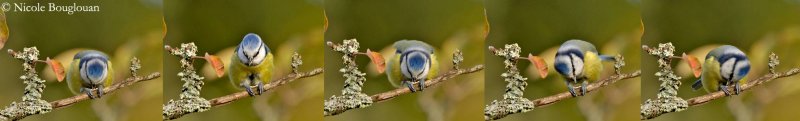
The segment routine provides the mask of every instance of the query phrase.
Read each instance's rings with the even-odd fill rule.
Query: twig
[[[37,86],[26,86],[26,97],[23,97],[23,102],[19,103],[13,103],[1,112],[0,119],[5,120],[19,120],[31,115],[42,114],[47,113],[52,110],[64,108],[83,101],[89,100],[89,98],[86,94],[82,94],[75,96],[50,102],[49,104],[46,101],[39,99],[44,88],[43,80],[39,79],[38,76],[33,68],[33,63],[41,61],[42,60],[37,60],[38,52],[35,47],[30,48],[25,48],[23,52],[15,52],[9,49],[9,51],[14,57],[25,61],[24,65],[26,72],[22,79],[25,80],[27,85],[31,81],[36,80],[41,81],[34,84],[41,84],[37,91],[29,91],[28,88]],[[111,93],[117,90],[134,84],[140,82],[151,80],[160,77],[160,72],[154,72],[147,76],[137,76],[136,73],[142,67],[137,57],[134,57],[131,61],[131,65],[130,69],[132,76],[111,86],[104,88],[102,91],[107,94]]]
[[[669,92],[669,95],[663,94],[665,89],[663,82],[661,91],[658,95],[659,99],[663,98],[668,100],[659,101],[659,100],[653,101],[649,100],[642,106],[641,119],[643,120],[655,118],[666,113],[679,112],[694,106],[698,106],[709,102],[713,100],[728,96],[722,91],[717,91],[704,95],[692,98],[688,100],[684,101],[677,97],[677,87],[679,87],[680,83],[677,79],[681,79],[679,77],[671,79],[676,79],[678,85],[669,85],[670,88],[674,87],[675,92]],[[746,83],[741,85],[741,90],[745,91],[757,86],[776,79],[796,75],[800,72],[800,68],[793,68],[786,72],[780,73],[776,73],[775,68],[779,63],[778,56],[772,53],[768,65],[770,73],[749,81]],[[664,66],[660,66],[662,71],[667,70],[671,73],[671,67],[669,67],[669,60],[670,58],[660,57],[659,64],[662,65],[662,60],[666,62]],[[652,53],[652,51],[659,51],[659,49],[653,49],[644,46],[643,48],[647,51]],[[665,44],[661,44],[659,48],[663,45],[673,48],[670,43]],[[659,75],[657,72],[656,76],[670,76],[668,75]],[[729,88],[725,90],[733,90],[733,86]],[[672,53],[669,51],[661,51],[666,52]],[[681,102],[674,102],[676,101],[683,101]]]
[[[520,76],[518,71],[516,68],[516,61],[519,60],[519,55],[520,49],[517,44],[505,45],[505,49],[496,49],[493,47],[489,47],[496,55],[504,57],[507,71],[501,75],[507,82],[511,82],[506,86],[506,91],[503,100],[495,100],[489,105],[487,105],[484,114],[485,120],[495,120],[500,119],[512,114],[522,113],[530,111],[534,109],[534,107],[540,107],[556,103],[563,100],[574,98],[569,92],[564,92],[530,101],[526,98],[522,97],[525,88],[527,84],[524,77]],[[625,74],[621,72],[621,68],[625,65],[624,58],[620,55],[615,56],[615,75],[612,76],[587,85],[586,92],[592,92],[608,85],[613,84],[620,80],[638,77],[640,76],[641,71],[637,70],[632,73]],[[576,91],[582,92],[581,87],[572,87]]]
[[[594,83],[589,84],[586,88],[587,92],[592,92],[600,89],[605,86],[616,83],[617,81],[622,80],[638,77],[640,76],[641,72],[640,70],[637,70],[632,73],[623,74],[619,75],[614,75],[610,77]],[[564,92],[534,100],[533,101],[535,105],[535,106],[539,107],[549,105],[565,99],[573,98],[569,92]],[[575,91],[583,91],[578,87],[574,87]]]
[[[344,40],[344,44],[340,45],[334,44],[328,41],[328,45],[334,48],[334,50],[344,53],[343,59],[345,60],[345,66],[340,71],[345,72],[344,76],[348,78],[345,82],[345,89],[342,90],[342,96],[333,96],[328,100],[325,101],[324,116],[332,116],[337,115],[352,109],[369,107],[372,104],[386,101],[401,95],[411,93],[411,89],[404,87],[369,96],[360,91],[365,79],[364,74],[357,70],[357,66],[354,60],[356,54],[359,54],[358,49],[358,42],[354,39],[350,40]],[[425,82],[425,87],[434,87],[440,83],[460,75],[467,74],[479,71],[483,69],[483,65],[477,65],[468,69],[461,69],[458,67],[463,60],[463,55],[459,49],[453,54],[453,69],[428,81]]]
[[[103,91],[106,95],[117,90],[128,86],[133,85],[136,83],[152,80],[160,77],[162,75],[158,72],[154,72],[149,75],[146,76],[130,77],[126,79],[122,82],[116,83],[113,85],[109,87],[104,88]],[[85,94],[75,96],[71,97],[50,102],[54,109],[58,109],[66,107],[77,103],[81,101],[89,100],[90,98]]]
[[[769,69],[770,73],[749,81],[746,83],[741,85],[741,90],[748,90],[754,87],[765,83],[775,79],[780,78],[796,75],[800,72],[800,68],[793,68],[786,72],[780,73],[775,73],[775,68],[779,63],[777,55],[776,56],[773,52],[770,56]],[[698,106],[704,104],[713,100],[721,98],[726,96],[723,91],[717,91],[705,95],[692,98],[688,100],[689,106]]]
[[[199,96],[199,92],[203,84],[201,79],[205,79],[197,75],[192,66],[192,59],[203,59],[206,57],[200,57],[193,54],[196,52],[196,47],[192,42],[187,44],[182,44],[180,48],[174,48],[167,46],[165,48],[175,55],[182,57],[181,63],[182,63],[184,71],[178,74],[182,80],[186,82],[183,86],[182,92],[178,101],[169,100],[168,104],[164,105],[162,115],[165,120],[169,120],[176,119],[188,114],[209,110],[213,107],[218,107],[244,98],[251,97],[246,90],[219,97],[209,100],[207,100]],[[285,84],[292,82],[296,80],[321,74],[324,71],[320,68],[316,68],[309,72],[299,73],[299,67],[302,63],[301,56],[294,52],[292,59],[291,69],[292,67],[292,73],[276,80],[274,80],[264,86],[265,91],[271,90]],[[257,87],[249,87],[253,90],[257,90]]]
[[[477,65],[467,69],[457,69],[451,70],[444,74],[425,82],[425,87],[432,87],[436,86],[440,83],[455,77],[459,75],[473,73],[481,70],[484,69],[483,65]],[[403,88],[399,88],[389,91],[372,95],[371,98],[374,102],[381,102],[389,100],[401,95],[411,93],[410,89],[406,87],[401,87]]]
[[[296,74],[294,73],[285,76],[266,85],[264,85],[265,91],[268,91],[274,89],[279,86],[292,82],[299,79],[313,76],[321,74],[324,71],[320,68],[317,68],[309,72],[299,73]],[[224,96],[219,97],[209,100],[209,103],[210,101],[212,107],[215,107],[224,105],[243,98],[252,97],[245,91],[242,91]],[[251,89],[255,90],[258,88],[254,87]]]

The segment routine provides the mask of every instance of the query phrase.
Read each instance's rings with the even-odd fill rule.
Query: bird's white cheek
[[[267,52],[261,52],[257,55],[256,55],[255,59],[254,57],[252,61],[255,63],[260,64],[265,58],[266,54],[265,53]]]
[[[574,65],[572,65],[574,69],[574,73],[576,73],[573,75],[581,75],[583,70],[584,66],[583,60],[581,59],[577,56],[573,54],[571,55],[572,57],[572,64]]]
[[[725,61],[721,64],[720,71],[721,76],[726,79],[731,79],[731,74],[735,72],[733,72],[734,66],[735,61],[736,63],[736,59],[732,58]]]
[[[563,74],[567,75],[571,75],[572,72],[571,61],[569,56],[557,56],[556,58],[556,62],[559,63],[561,63],[567,65],[567,68],[564,69],[567,69],[563,71],[568,72]]]
[[[240,51],[236,51],[238,52],[236,53],[240,61],[240,62],[244,63],[248,63],[249,59],[247,59],[247,57],[242,50],[238,50]]]

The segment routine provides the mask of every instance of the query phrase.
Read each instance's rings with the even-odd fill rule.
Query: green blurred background
[[[796,46],[800,46],[800,4],[799,0],[761,0],[757,1],[741,0],[708,0],[702,1],[686,0],[644,1],[642,14],[645,27],[645,33],[642,41],[643,45],[655,46],[659,43],[672,42],[676,49],[675,54],[679,55],[684,52],[703,60],[706,54],[712,49],[725,44],[736,46],[747,54],[752,66],[747,78],[752,79],[768,74],[767,66],[769,53],[773,52],[779,56],[781,64],[776,70],[781,72],[800,64],[800,57],[796,56],[799,50]],[[800,98],[800,77],[795,76],[775,80],[738,95],[715,100],[703,105],[693,107],[685,111],[663,115],[652,120],[738,120],[742,121],[759,120],[797,120],[798,116],[793,109],[800,108],[796,103]],[[655,98],[660,83],[654,75],[658,68],[654,57],[643,53],[643,77],[641,102],[647,99]],[[677,60],[672,63],[678,75],[683,78],[679,96],[685,99],[707,94],[704,90],[692,91],[691,84],[698,79],[693,76],[685,62]]]
[[[518,43],[522,50],[521,54],[524,58],[529,54],[543,57],[548,64],[549,74],[545,79],[541,78],[535,68],[529,61],[519,61],[518,66],[522,72],[522,76],[527,77],[528,86],[525,91],[525,98],[536,99],[568,91],[562,76],[557,73],[553,67],[553,61],[557,48],[564,42],[571,39],[580,39],[594,44],[601,54],[613,55],[620,54],[624,56],[627,64],[621,71],[630,73],[640,68],[640,41],[641,35],[640,6],[637,0],[617,0],[595,1],[573,0],[486,0],[486,9],[491,30],[487,39],[486,47],[480,48],[486,55],[486,88],[484,100],[488,105],[491,101],[501,99],[507,83],[499,75],[505,71],[502,58],[494,55],[486,48],[490,45],[501,49],[506,44]],[[611,120],[615,121],[628,120],[638,120],[639,102],[640,78],[622,80],[582,97],[569,99],[544,107],[538,107],[532,111],[508,116],[503,121],[556,120],[586,120],[590,121]],[[613,62],[604,62],[604,70],[600,78],[606,78],[613,74]]]
[[[94,49],[107,53],[112,59],[113,67],[116,72],[115,79],[122,80],[130,75],[128,70],[130,58],[135,56],[141,60],[143,67],[139,72],[140,76],[152,72],[162,72],[162,29],[161,21],[161,0],[131,0],[103,1],[70,0],[48,1],[10,0],[3,0],[2,3],[26,3],[30,5],[39,2],[43,5],[51,2],[61,5],[71,5],[75,3],[79,5],[100,5],[100,12],[77,12],[72,15],[54,12],[17,12],[11,11],[5,12],[10,33],[9,41],[3,50],[12,49],[19,51],[26,47],[36,46],[40,52],[40,60],[48,57],[58,59],[67,69],[74,54],[83,49]],[[36,115],[25,118],[25,120],[66,121],[117,120],[160,120],[162,93],[161,77],[118,90],[99,99],[80,102],[67,108],[58,109],[43,115]],[[13,101],[20,102],[24,85],[18,77],[22,74],[21,61],[15,59],[3,52],[0,57],[0,81],[0,107],[5,107]],[[74,96],[68,89],[66,82],[57,82],[52,72],[46,64],[40,63],[37,68],[41,78],[47,80],[42,99],[50,101]]]
[[[329,22],[329,27],[325,35],[325,41],[340,43],[346,39],[358,39],[360,44],[359,50],[363,52],[368,49],[381,52],[388,61],[395,51],[392,45],[395,41],[405,39],[420,40],[426,42],[436,48],[436,55],[440,64],[440,74],[444,73],[452,67],[451,61],[453,52],[458,49],[463,50],[464,58],[462,69],[483,63],[484,58],[482,49],[484,45],[485,19],[482,0],[388,0],[325,0],[325,9]],[[472,74],[462,75],[447,81],[436,87],[428,88],[424,91],[411,94],[402,95],[388,101],[374,104],[367,108],[350,110],[339,115],[326,117],[325,120],[338,121],[453,121],[482,120],[483,100],[483,70]],[[329,98],[333,95],[341,95],[344,79],[338,70],[343,67],[341,58],[342,54],[333,51],[327,46],[324,50],[327,65],[325,69],[325,99]],[[375,67],[366,56],[361,56],[356,59],[360,70],[367,73],[367,80],[364,85],[363,92],[371,95],[395,89],[387,80],[387,75],[377,73]]]
[[[233,52],[233,48],[238,45],[245,34],[254,33],[260,35],[275,57],[275,68],[273,72],[273,80],[291,73],[290,62],[292,53],[297,52],[301,55],[304,63],[299,71],[309,71],[314,68],[321,68],[323,61],[322,51],[323,47],[323,13],[321,0],[268,0],[246,1],[192,0],[165,1],[165,19],[168,30],[164,44],[179,48],[180,43],[194,42],[198,47],[198,54],[202,55],[207,52],[219,56],[223,62],[228,63]],[[306,121],[322,120],[322,108],[323,100],[322,93],[323,79],[321,75],[295,81],[270,91],[263,95],[244,99],[200,113],[190,114],[178,119],[187,121],[204,120],[296,120]],[[201,96],[207,99],[218,97],[237,92],[242,90],[232,84],[227,76],[219,78],[214,75],[209,65],[204,60],[196,60],[195,68],[202,70],[198,73],[205,77],[205,83]],[[166,69],[164,75],[164,98],[163,103],[173,99],[178,99],[182,83],[176,75],[181,69],[177,57],[164,53]]]

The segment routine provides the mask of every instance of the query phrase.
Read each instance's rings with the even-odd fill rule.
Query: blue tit
[[[274,66],[273,61],[273,56],[267,46],[262,40],[258,34],[250,33],[245,35],[241,43],[237,46],[231,59],[228,72],[230,80],[233,84],[246,90],[250,96],[259,95],[264,92],[263,86],[271,80],[272,72]],[[254,85],[258,88],[257,92],[253,92],[250,88]]]
[[[110,86],[113,82],[113,75],[114,75],[111,62],[109,60],[108,56],[102,52],[94,50],[85,50],[80,52],[75,55],[69,69],[67,73],[67,81],[69,88],[71,92],[77,95],[83,93],[87,94],[90,99],[98,98],[103,96],[103,91],[104,87]],[[97,91],[95,96],[94,91]]]
[[[408,87],[413,92],[417,91],[412,84],[418,81],[419,91],[424,90],[425,86],[424,84],[426,80],[434,78],[438,72],[438,63],[434,54],[434,48],[426,43],[415,40],[402,40],[395,42],[393,46],[396,48],[396,52],[392,59],[388,61],[387,73],[388,79],[394,86],[399,87],[398,81]]]
[[[586,91],[587,80],[590,81],[594,81],[598,80],[600,73],[603,68],[601,62],[604,61],[614,60],[613,56],[599,55],[594,45],[582,40],[568,40],[562,44],[555,55],[554,66],[557,72],[565,78],[565,81],[568,88],[573,97],[578,96],[573,89],[573,84],[582,83],[580,96],[585,95]]]
[[[750,63],[744,52],[733,46],[727,45],[723,45],[713,50],[708,53],[702,67],[702,73],[700,79],[694,82],[692,87],[695,91],[703,87],[707,92],[723,90],[726,95],[730,95],[731,93],[727,90],[729,86],[734,86],[734,92],[733,94],[738,95],[741,91],[739,83],[742,83],[743,78],[746,76],[750,69]]]

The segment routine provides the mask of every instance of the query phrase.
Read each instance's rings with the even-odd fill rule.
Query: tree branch
[[[106,87],[102,90],[105,94],[109,94],[116,91],[117,90],[128,86],[133,85],[136,83],[152,80],[160,77],[162,75],[158,72],[154,72],[149,75],[146,76],[130,77],[126,79],[122,82],[116,83],[110,87]],[[58,109],[73,105],[81,101],[90,100],[90,98],[85,94],[81,94],[76,96],[75,96],[58,100],[50,102],[54,109]]]
[[[601,81],[589,84],[586,88],[587,92],[592,92],[600,89],[605,86],[616,83],[617,81],[622,80],[638,77],[639,77],[641,72],[640,70],[636,70],[635,72],[631,73],[624,74],[618,75],[614,75],[608,78],[601,80]],[[557,94],[537,99],[533,100],[534,103],[536,107],[544,106],[552,104],[562,100],[573,98],[571,94],[568,92],[563,92]],[[576,92],[581,91],[580,87],[574,87],[574,88]]]
[[[753,80],[750,80],[746,83],[741,85],[741,91],[745,91],[749,90],[754,87],[776,79],[791,76],[798,74],[799,71],[800,73],[800,68],[793,68],[789,70],[789,71],[781,73],[767,74]],[[717,91],[704,95],[695,97],[688,100],[689,106],[697,106],[710,102],[710,101],[724,97],[726,97],[726,94],[722,91]],[[733,88],[729,88],[730,91]]]
[[[268,91],[277,88],[277,87],[294,81],[303,78],[310,77],[321,74],[324,71],[320,68],[317,68],[309,72],[299,73],[293,73],[285,76],[266,85],[264,85],[265,91]],[[239,92],[233,93],[228,95],[219,97],[209,100],[209,103],[210,101],[212,107],[216,107],[224,105],[240,99],[251,97],[246,91],[241,91]],[[253,86],[252,90],[256,90],[258,88],[254,87]]]
[[[473,73],[481,70],[484,69],[483,65],[476,65],[471,68],[465,69],[455,69],[451,70],[444,74],[425,82],[425,87],[433,87],[445,81],[455,77],[459,75]],[[410,89],[406,87],[401,87],[403,88],[399,88],[381,93],[375,94],[371,96],[372,100],[375,102],[381,102],[389,100],[401,95],[411,93]]]

